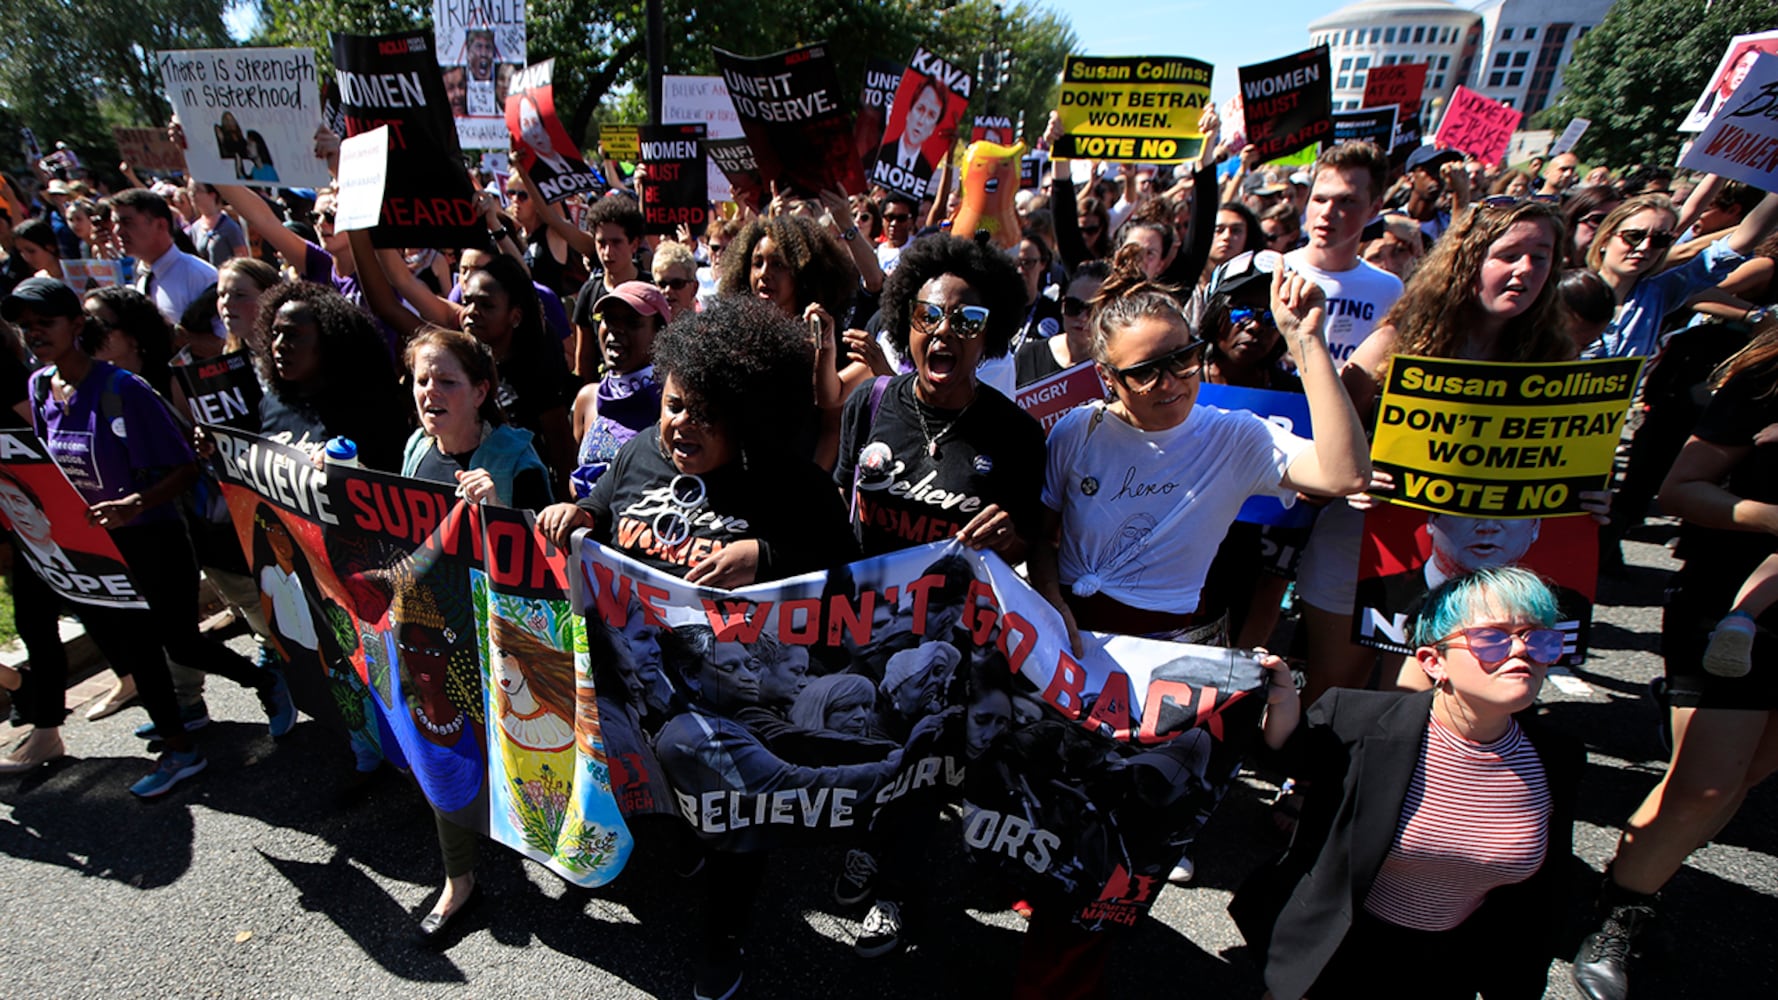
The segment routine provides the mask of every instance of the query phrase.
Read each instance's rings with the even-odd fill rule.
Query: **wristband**
[[[840,233],[840,238],[847,242],[852,242],[859,234],[859,228],[855,225],[848,228]]]

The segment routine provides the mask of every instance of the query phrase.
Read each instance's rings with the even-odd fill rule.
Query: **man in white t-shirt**
[[[1339,144],[1323,153],[1314,165],[1305,229],[1308,243],[1284,257],[1290,268],[1313,280],[1327,295],[1326,341],[1337,365],[1343,364],[1379,323],[1402,293],[1402,281],[1393,275],[1359,259],[1359,249],[1365,225],[1380,212],[1388,166],[1386,155],[1373,144],[1352,142]],[[1299,568],[1298,590],[1304,604],[1303,622],[1308,636],[1310,670],[1304,705],[1329,686],[1363,686],[1376,653],[1350,642],[1363,516],[1341,500],[1333,500],[1323,510],[1312,531]]]

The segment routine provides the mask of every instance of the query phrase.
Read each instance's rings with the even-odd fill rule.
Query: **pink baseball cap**
[[[622,301],[644,316],[659,316],[664,320],[671,319],[671,307],[661,290],[652,284],[638,280],[624,282],[595,301],[592,310],[595,314],[601,312],[606,303],[612,300]]]

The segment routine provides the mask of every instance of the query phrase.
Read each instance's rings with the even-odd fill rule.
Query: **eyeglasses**
[[[690,539],[695,515],[707,498],[706,486],[701,477],[694,474],[677,474],[671,481],[668,488],[667,503],[672,506],[655,514],[652,525],[656,541],[667,548],[675,548]]]
[[[882,217],[885,224],[892,224],[909,222],[912,217],[912,213],[899,213],[885,212]]]
[[[1083,235],[1089,237],[1096,236],[1102,231],[1102,227],[1096,225],[1091,226],[1081,226],[1080,230]]]
[[[1156,358],[1123,368],[1107,366],[1117,380],[1131,391],[1145,393],[1153,390],[1159,385],[1164,375],[1170,375],[1182,382],[1197,376],[1203,367],[1200,357],[1205,341],[1199,340]]]
[[[1484,667],[1491,668],[1511,657],[1514,638],[1523,644],[1526,659],[1539,665],[1548,666],[1560,659],[1564,651],[1564,637],[1561,631],[1550,628],[1536,628],[1513,632],[1491,627],[1462,628],[1433,644],[1440,647],[1452,645],[1451,639],[1461,636],[1468,641],[1467,648]]]
[[[509,200],[515,202],[524,202],[529,200],[529,193],[522,189],[508,191],[507,193]]]
[[[1583,223],[1592,227],[1596,228],[1601,225],[1609,213],[1601,211],[1602,212],[1594,212],[1584,216],[1577,220],[1579,223]]]
[[[1640,248],[1646,242],[1651,248],[1659,250],[1671,247],[1677,241],[1677,234],[1670,231],[1660,230],[1628,229],[1619,229],[1615,234],[1629,248]]]
[[[659,285],[663,288],[672,291],[678,291],[683,289],[696,283],[693,279],[683,278],[670,278],[659,281]]]
[[[315,225],[330,224],[334,223],[336,212],[330,209],[328,210],[312,212],[310,218]]]
[[[1026,258],[1020,257],[1017,262],[1017,265],[1020,270],[1028,270],[1042,267],[1044,262],[1039,258]]]
[[[1090,310],[1091,306],[1089,302],[1074,296],[1064,296],[1062,303],[1063,314],[1069,317],[1077,317],[1087,314]]]
[[[916,301],[912,318],[912,327],[927,335],[935,333],[941,322],[948,322],[948,331],[962,340],[975,340],[984,333],[990,312],[987,307],[972,305],[960,305],[948,310],[937,304],[924,301]]]
[[[713,242],[709,244],[710,251],[713,257],[722,255],[726,247],[726,243],[717,243]]]
[[[1237,307],[1229,309],[1229,317],[1232,326],[1237,326],[1250,321],[1262,326],[1272,327],[1276,325],[1273,313],[1268,309]]]

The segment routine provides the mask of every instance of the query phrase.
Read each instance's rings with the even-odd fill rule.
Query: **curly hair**
[[[914,301],[928,282],[948,274],[963,280],[981,299],[990,312],[984,336],[984,357],[1004,357],[1025,316],[1025,286],[1013,262],[1003,253],[983,243],[937,233],[911,242],[899,257],[897,265],[885,282],[881,307],[885,331],[895,351],[904,356],[908,353]]]
[[[727,296],[750,296],[752,253],[762,238],[770,237],[795,275],[796,302],[799,309],[816,302],[835,317],[843,317],[858,285],[858,274],[848,252],[817,221],[798,215],[781,215],[751,220],[725,248],[718,289],[719,294]]]
[[[802,326],[766,302],[733,296],[715,298],[702,313],[686,313],[676,319],[654,339],[653,362],[662,381],[669,377],[687,394],[693,418],[723,427],[734,439],[745,457],[789,456],[798,446],[814,413],[813,376],[816,349]]]
[[[1679,214],[1672,201],[1665,194],[1643,194],[1634,196],[1624,201],[1609,213],[1597,228],[1592,242],[1587,250],[1586,261],[1588,267],[1602,271],[1604,248],[1630,218],[1645,211],[1660,211],[1676,221]],[[1670,247],[1661,249],[1653,265],[1645,271],[1644,275],[1651,275],[1663,270]]]
[[[293,282],[270,289],[261,300],[261,309],[255,324],[254,340],[266,348],[255,353],[254,362],[262,384],[274,395],[293,404],[303,398],[298,386],[278,375],[273,359],[273,325],[280,310],[289,303],[300,303],[310,310],[318,332],[317,347],[325,377],[320,380],[320,391],[302,403],[328,428],[355,424],[372,413],[404,427],[412,421],[409,405],[402,396],[387,342],[366,313],[332,289],[307,282]]]
[[[1099,293],[1092,301],[1091,323],[1093,335],[1093,356],[1098,362],[1109,365],[1109,346],[1115,335],[1141,319],[1157,319],[1166,322],[1179,322],[1195,340],[1196,332],[1182,310],[1174,287],[1147,278],[1143,269],[1143,252],[1141,246],[1130,244],[1119,249]]]
[[[87,292],[83,301],[95,303],[109,309],[116,319],[116,328],[134,341],[143,363],[142,377],[162,395],[169,394],[171,376],[169,365],[172,355],[172,332],[168,323],[152,302],[135,289],[124,286],[112,286]],[[82,349],[90,355],[96,351],[110,331],[97,324],[88,324],[82,331]]]
[[[589,206],[583,220],[585,231],[596,233],[600,224],[614,224],[621,227],[631,242],[639,241],[643,236],[644,220],[641,210],[632,199],[620,195],[599,198]]]
[[[1502,209],[1478,204],[1456,221],[1421,262],[1398,301],[1381,322],[1396,327],[1395,354],[1452,358],[1475,321],[1481,270],[1492,245],[1517,223],[1529,221],[1547,225],[1555,249],[1564,246],[1565,228],[1557,208],[1543,201],[1523,201]],[[1554,266],[1529,307],[1505,324],[1499,333],[1497,357],[1489,360],[1532,362],[1570,360],[1576,351],[1559,324]]]

